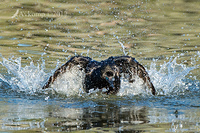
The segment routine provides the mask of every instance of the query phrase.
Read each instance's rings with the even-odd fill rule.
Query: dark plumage
[[[58,77],[62,76],[67,70],[71,70],[76,67],[77,65],[79,70],[83,71],[85,75],[83,82],[83,87],[86,92],[89,92],[90,89],[99,89],[106,88],[107,90],[106,94],[115,94],[119,91],[120,87],[121,80],[120,80],[123,75],[129,75],[124,77],[128,79],[129,83],[134,83],[135,79],[135,76],[137,76],[141,79],[142,79],[144,83],[150,90],[153,95],[155,95],[156,91],[153,85],[150,80],[149,76],[144,67],[140,64],[133,58],[129,56],[124,56],[110,57],[107,59],[100,62],[93,60],[92,59],[88,57],[78,56],[74,56],[67,62],[55,71],[53,75],[49,78],[47,82],[43,87],[43,89],[50,87],[50,85],[54,83]]]

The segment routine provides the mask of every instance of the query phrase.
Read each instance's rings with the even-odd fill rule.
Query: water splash
[[[21,66],[21,58],[13,59],[8,60],[2,57],[3,60],[0,64],[7,68],[8,75],[0,75],[0,82],[5,82],[10,85],[12,89],[18,92],[22,91],[33,95],[38,92],[43,92],[42,87],[52,73],[44,73],[45,67],[45,63],[44,59],[43,62],[40,66],[38,63],[36,67],[32,60],[29,65],[27,65],[24,67]],[[156,61],[152,62],[149,70],[148,71],[150,77],[157,91],[157,95],[169,95],[173,94],[177,95],[182,94],[190,89],[193,85],[193,81],[188,81],[185,76],[192,70],[196,67],[188,67],[183,64],[178,64],[176,61],[177,58],[171,59],[167,62],[164,62],[164,64],[160,65],[158,69],[156,66]],[[80,79],[75,79],[72,74],[78,72],[72,72],[71,75],[73,77],[68,77],[69,81],[63,86],[52,86],[55,91],[59,93],[59,92],[68,96],[74,95],[85,96],[85,92],[83,90],[81,85],[83,81],[81,79],[83,76],[78,71]],[[120,91],[119,90],[118,96],[132,96],[140,94],[144,94],[145,88],[141,87],[142,82],[141,84],[139,80],[140,85],[127,85],[123,79]],[[147,93],[146,94],[150,94],[146,88]],[[196,83],[196,87],[200,86]]]
[[[65,94],[67,96],[76,95],[78,94],[79,96],[83,94],[84,92],[83,88],[83,84],[85,76],[85,74],[82,69],[81,71],[78,65],[77,67],[73,67],[75,68],[71,70],[66,70],[66,71],[61,77],[57,77],[57,79],[53,82],[55,83],[51,84],[51,88],[58,93]]]
[[[140,78],[138,77],[140,76],[134,76],[134,81],[133,83],[129,83],[129,81],[127,79],[129,78],[124,78],[128,76],[122,76],[121,80],[121,84],[120,89],[117,95],[120,96],[132,96],[140,94],[145,95],[152,95],[151,91],[148,89],[146,84],[144,84],[144,81]],[[126,75],[128,75],[127,73]]]
[[[125,47],[122,42],[118,41],[118,42],[121,46],[124,54],[125,56],[129,54],[125,51]]]
[[[192,70],[196,68],[194,67],[187,67],[186,65],[182,64],[178,64],[176,61],[178,57],[175,57],[173,60],[172,56],[168,62],[164,62],[164,64],[160,65],[160,67],[158,71],[156,68],[156,62],[152,62],[150,68],[148,72],[153,83],[158,93],[158,95],[162,95],[175,94],[177,95],[186,91],[188,91],[189,87],[192,84],[188,84],[186,80],[186,75]]]
[[[32,60],[30,63],[30,66],[21,67],[21,58],[13,59],[8,60],[2,57],[3,61],[1,62],[0,63],[3,66],[7,68],[7,73],[8,71],[9,76],[4,76],[0,74],[0,79],[2,80],[11,86],[12,89],[17,91],[18,92],[22,92],[20,91],[26,92],[30,94],[33,94],[39,90],[44,83],[45,80],[48,76],[49,75],[44,72],[44,68],[45,62],[43,61],[44,62],[40,65],[35,66]]]
[[[119,41],[119,37],[115,35],[113,35],[118,41],[118,42],[122,48],[123,53],[125,56],[129,54],[129,53],[125,51],[126,48],[123,43]]]

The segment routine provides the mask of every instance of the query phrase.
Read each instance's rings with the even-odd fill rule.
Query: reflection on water
[[[176,0],[172,1],[156,0],[150,0],[132,1],[126,0],[122,1],[118,0],[112,1],[92,1],[94,0],[80,1],[62,0],[20,1],[0,0],[0,52],[1,56],[0,61],[0,118],[1,132],[19,131],[42,132],[55,132],[81,130],[95,132],[105,132],[109,131],[120,132],[200,132],[200,119],[199,66],[200,62],[199,41],[200,31],[199,24],[200,4],[198,0]],[[146,67],[159,94],[154,97],[147,95],[135,95],[130,92],[134,92],[123,88],[117,96],[106,96],[93,94],[73,96],[65,94],[53,94],[50,92],[45,92],[40,89],[47,77],[57,68],[75,54],[85,55],[99,61],[110,56],[122,55],[126,54],[134,57],[142,64]]]
[[[122,128],[122,126],[131,125],[141,124],[148,123],[149,121],[147,117],[147,109],[144,107],[125,107],[117,107],[109,108],[114,105],[112,104],[107,104],[103,103],[103,105],[99,105],[95,107],[92,107],[80,109],[76,109],[62,108],[55,111],[57,112],[50,112],[52,113],[52,117],[58,118],[58,117],[63,119],[62,121],[55,123],[54,122],[55,127],[57,126],[65,128],[65,130],[74,130],[73,128],[75,128],[75,130],[79,129],[88,129],[97,127],[116,128]]]
[[[166,131],[171,132],[181,132],[189,130],[191,132],[200,130],[199,126],[200,122],[199,115],[200,117],[200,111],[198,108],[182,109],[178,109],[156,108],[156,106],[149,105],[145,104],[148,103],[153,104],[146,99],[142,99],[135,101],[124,102],[125,99],[117,100],[117,102],[110,100],[105,100],[101,98],[96,98],[99,100],[89,99],[85,99],[84,102],[79,102],[62,100],[56,101],[52,99],[46,102],[42,100],[31,100],[15,98],[12,98],[7,101],[8,104],[1,102],[1,106],[4,105],[4,108],[1,108],[0,123],[2,126],[2,131],[11,130],[34,130],[38,131],[41,130],[51,132],[67,131],[80,130],[88,130],[86,129],[104,131],[108,130],[119,131],[134,131],[143,132],[145,131],[162,132]]]

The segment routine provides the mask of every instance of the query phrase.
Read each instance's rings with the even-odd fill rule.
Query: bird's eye
[[[113,72],[109,71],[107,71],[106,74],[106,76],[110,77],[114,76]]]

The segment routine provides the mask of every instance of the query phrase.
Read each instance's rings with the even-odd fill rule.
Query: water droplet
[[[47,100],[49,99],[49,96],[48,96],[44,99]]]

